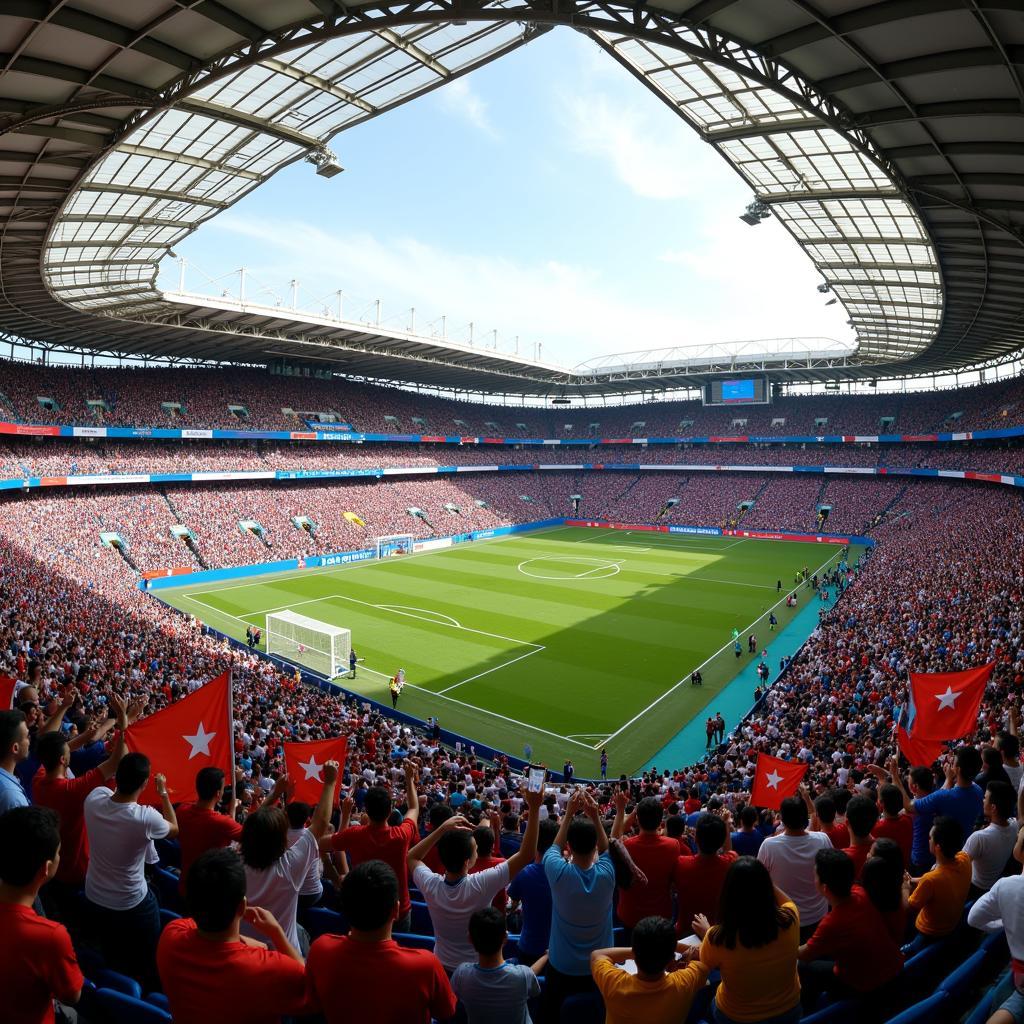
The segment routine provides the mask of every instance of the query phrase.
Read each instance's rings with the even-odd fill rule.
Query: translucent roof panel
[[[845,305],[858,336],[858,358],[868,361],[906,359],[924,350],[938,331],[943,309],[943,292],[935,250],[921,221],[897,183],[862,141],[839,130],[803,96],[761,83],[753,71],[762,66],[753,56],[750,75],[718,66],[682,50],[601,31],[596,38],[720,151],[808,254],[836,297]],[[701,46],[705,42],[681,29],[678,34]],[[734,64],[745,55],[730,53],[722,56]],[[798,85],[793,75],[786,86]]]
[[[43,273],[51,292],[67,304],[112,313],[163,300],[155,284],[159,260],[171,247],[209,218],[231,205],[284,165],[320,150],[340,131],[399,104],[525,42],[523,25],[496,21],[492,23],[416,25],[395,29],[383,28],[299,47],[289,54],[198,78],[196,87],[177,97],[175,105],[139,122],[106,157],[93,166],[68,199],[46,242]]]

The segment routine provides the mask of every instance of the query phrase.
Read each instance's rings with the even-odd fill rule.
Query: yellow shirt
[[[688,1016],[695,995],[706,983],[709,971],[699,962],[692,962],[684,968],[676,970],[655,981],[643,980],[606,960],[598,960],[593,965],[593,977],[605,1003],[605,1024],[677,1024]]]
[[[908,901],[911,909],[917,911],[916,928],[920,933],[931,936],[944,936],[952,932],[960,922],[970,887],[972,874],[971,862],[968,854],[962,851],[957,853],[953,863],[937,866],[922,876],[917,886],[911,893]]]
[[[799,913],[794,903],[786,902],[782,907],[791,913],[794,922],[789,927],[780,931],[775,941],[760,947],[749,949],[738,943],[734,949],[712,943],[706,935],[701,947],[701,961],[711,970],[718,968],[721,972],[721,983],[714,998],[722,1014],[736,1021],[758,1021],[777,1016],[793,1009],[800,1001],[800,987],[797,971],[797,957],[800,941]]]

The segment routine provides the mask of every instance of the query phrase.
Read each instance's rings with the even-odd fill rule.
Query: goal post
[[[376,548],[377,558],[380,559],[413,553],[414,537],[410,534],[400,534],[376,537]]]
[[[348,672],[348,662],[351,649],[351,631],[288,610],[267,613],[265,635],[267,654],[281,656],[329,679]]]

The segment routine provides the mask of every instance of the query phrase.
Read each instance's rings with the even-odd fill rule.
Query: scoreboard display
[[[768,404],[770,394],[767,380],[764,376],[749,378],[727,378],[715,379],[704,386],[704,404],[708,406],[739,406],[753,404]]]

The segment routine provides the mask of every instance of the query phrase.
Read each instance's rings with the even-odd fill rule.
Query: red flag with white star
[[[783,799],[795,795],[806,772],[808,765],[804,762],[791,762],[760,753],[757,758],[755,777],[752,789],[751,801],[754,806],[779,810]]]
[[[912,767],[920,766],[929,767],[937,760],[946,746],[942,740],[921,739],[910,735],[902,726],[898,726],[896,733],[896,740],[900,751]]]
[[[913,715],[908,732],[916,740],[954,740],[971,734],[977,729],[979,710],[987,685],[995,666],[994,662],[974,669],[954,673],[910,674],[910,686]]]
[[[314,806],[318,803],[323,787],[323,765],[330,760],[336,760],[343,771],[347,754],[347,740],[343,737],[316,741],[282,743],[286,769],[291,787],[289,800],[307,803]],[[340,782],[335,791],[334,801],[337,807],[341,797]]]
[[[146,754],[151,761],[151,779],[143,794],[142,802],[159,805],[152,776],[164,774],[171,803],[195,799],[195,778],[200,769],[207,767],[219,767],[224,771],[228,784],[233,777],[233,732],[230,676],[226,671],[186,697],[132,725],[125,735],[129,751]]]

